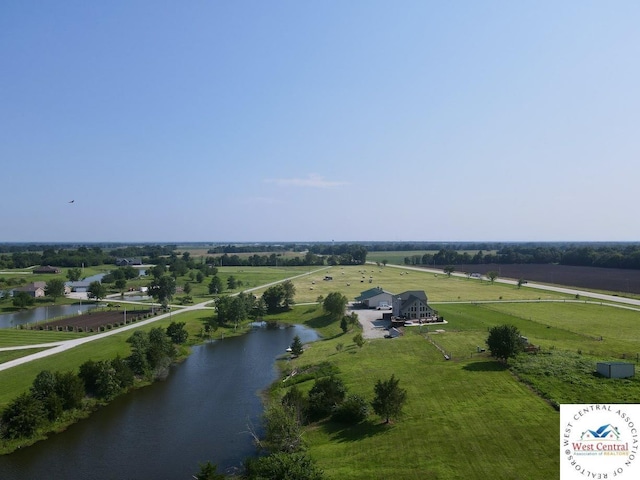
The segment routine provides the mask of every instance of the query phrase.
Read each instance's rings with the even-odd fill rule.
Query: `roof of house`
[[[400,294],[398,296],[401,300],[400,308],[401,310],[415,302],[417,300],[427,305],[427,297],[425,291],[414,290],[416,291],[407,291]]]
[[[375,287],[373,288],[362,292],[359,296],[355,298],[356,301],[360,301],[360,302],[365,300],[376,296],[382,293],[388,293],[386,294],[393,295],[389,292],[384,291],[381,287]]]
[[[29,284],[19,287],[15,288],[14,291],[23,292],[31,292],[35,291],[39,289],[43,289],[44,290],[46,286],[46,282],[39,281],[37,282],[33,282]]]
[[[53,267],[49,265],[45,266],[42,266],[38,267],[33,270],[35,273],[59,273],[60,269],[56,267]]]

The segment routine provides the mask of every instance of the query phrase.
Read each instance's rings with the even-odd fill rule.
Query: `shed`
[[[597,372],[602,375],[608,378],[627,378],[635,376],[635,365],[631,363],[621,362],[597,362]]]

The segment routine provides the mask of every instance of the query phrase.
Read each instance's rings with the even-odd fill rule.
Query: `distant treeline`
[[[562,265],[633,269],[640,269],[640,244],[629,244],[598,246],[577,246],[568,244],[563,246],[536,246],[516,245],[502,246],[493,253],[486,253],[481,249],[474,254],[449,248],[442,248],[435,254],[427,253],[420,255],[405,256],[404,263],[410,265],[440,265],[509,264],[549,264],[554,263]],[[474,249],[464,248],[468,250]]]
[[[175,250],[175,245],[159,246],[148,245],[122,248],[105,251],[99,246],[93,245],[89,247],[85,246],[74,248],[67,246],[63,248],[55,248],[51,246],[39,245],[37,250],[27,248],[11,253],[0,253],[0,268],[25,268],[36,265],[47,265],[70,268],[94,266],[115,263],[116,258],[129,258],[133,257],[146,259],[150,263],[154,263],[163,256],[169,255]]]

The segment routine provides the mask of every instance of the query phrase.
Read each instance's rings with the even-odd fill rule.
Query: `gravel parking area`
[[[352,308],[350,305],[348,313],[355,312],[358,316],[359,321],[363,328],[362,334],[365,339],[384,338],[384,335],[388,333],[384,328],[389,326],[391,322],[382,320],[382,318],[384,311],[380,311],[373,309]]]

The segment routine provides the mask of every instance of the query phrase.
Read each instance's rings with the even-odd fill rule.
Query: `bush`
[[[333,420],[341,423],[354,424],[360,423],[366,419],[369,413],[369,403],[363,398],[355,394],[353,395],[349,395],[344,402],[335,408],[332,417]]]
[[[309,393],[309,416],[312,421],[318,420],[329,416],[335,408],[343,402],[346,395],[346,389],[342,381],[334,376],[317,379]]]

